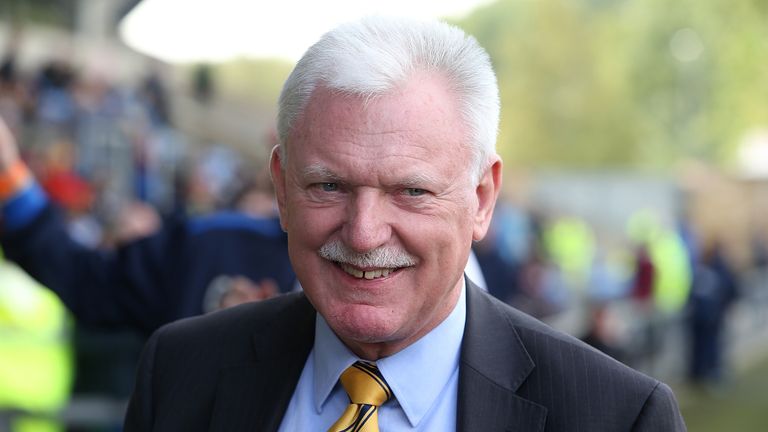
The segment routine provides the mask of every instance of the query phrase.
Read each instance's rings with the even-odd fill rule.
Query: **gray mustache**
[[[415,265],[418,260],[407,252],[399,248],[391,247],[380,247],[364,253],[357,253],[351,250],[340,241],[334,240],[325,244],[319,249],[318,254],[323,258],[332,261],[344,263],[363,268],[394,268],[409,267]]]

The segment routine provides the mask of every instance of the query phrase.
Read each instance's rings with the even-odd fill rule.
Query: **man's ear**
[[[473,240],[478,241],[482,240],[485,236],[487,232],[492,218],[494,207],[500,191],[502,183],[502,161],[498,156],[494,156],[492,163],[483,174],[475,190],[478,202],[478,206],[474,219]]]
[[[273,184],[279,211],[280,223],[285,232],[287,225],[286,196],[286,190],[285,173],[281,164],[280,151],[280,146],[278,143],[272,150],[270,160],[270,173]]]

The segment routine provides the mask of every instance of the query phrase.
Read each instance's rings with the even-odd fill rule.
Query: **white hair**
[[[344,93],[369,98],[386,93],[418,71],[436,72],[448,79],[450,90],[457,98],[462,115],[470,132],[470,147],[473,157],[473,178],[477,181],[485,170],[490,157],[496,154],[495,147],[499,118],[499,102],[498,87],[488,54],[475,39],[458,28],[439,21],[422,21],[402,18],[368,17],[355,22],[344,24],[327,33],[304,54],[284,84],[279,100],[278,127],[281,161],[285,161],[287,140],[293,126],[304,110],[314,90],[320,85]]]

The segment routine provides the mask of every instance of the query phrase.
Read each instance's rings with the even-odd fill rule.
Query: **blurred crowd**
[[[286,263],[267,172],[248,163],[247,157],[224,145],[192,145],[174,126],[168,87],[159,72],[150,73],[136,85],[114,84],[107,77],[85,76],[67,62],[51,61],[32,73],[21,73],[11,48],[0,65],[0,116],[16,136],[23,158],[49,199],[63,212],[67,233],[82,248],[145,260],[142,239],[158,235],[181,218],[194,235],[220,228],[250,230],[240,218],[194,219],[213,212],[233,211],[258,221],[273,221],[256,229],[265,238],[276,238],[275,243],[258,243],[269,256]],[[631,365],[642,367],[659,355],[669,322],[680,323],[686,334],[687,376],[698,383],[721,383],[728,373],[724,350],[728,314],[737,298],[749,299],[762,316],[768,306],[768,244],[755,237],[751,262],[737,267],[719,241],[702,239],[682,220],[674,226],[666,226],[647,212],[640,212],[627,221],[626,231],[607,241],[600,230],[582,218],[540,211],[504,201],[499,203],[488,238],[473,247],[490,293],[529,314],[553,323],[576,310],[583,316],[567,329],[599,349]],[[213,269],[200,278],[201,287],[193,299],[164,297],[160,299],[195,305],[142,322],[131,315],[84,313],[69,295],[70,288],[56,288],[57,282],[42,282],[65,299],[66,307],[8,263],[0,261],[0,353],[0,365],[0,431],[9,418],[32,413],[29,430],[61,430],[60,425],[42,424],[67,402],[73,385],[76,394],[105,395],[121,401],[129,394],[135,361],[146,333],[169,320],[246,301],[262,299],[294,288],[292,275],[244,276],[235,258],[216,261],[228,253],[248,256],[217,234],[217,240],[184,241],[200,256],[171,268],[161,277],[181,286],[202,261]],[[199,69],[194,100],[207,104],[212,96],[211,71]],[[38,393],[20,391],[34,375],[44,382]],[[165,259],[182,251],[172,248],[153,252]],[[73,428],[69,430],[118,430],[118,423],[102,428]],[[30,331],[27,341],[18,336],[22,327]],[[35,294],[19,295],[26,283]],[[140,271],[167,264],[161,259]],[[75,310],[75,325],[65,310]],[[27,357],[21,355],[21,347],[31,347]],[[156,304],[142,304],[150,313]],[[46,365],[30,360],[45,358]],[[275,273],[282,263],[268,269]],[[254,261],[241,261],[243,268]]]
[[[766,258],[768,243],[758,236],[753,237],[748,262],[737,264],[722,239],[697,233],[686,220],[680,219],[671,227],[651,210],[641,210],[628,219],[624,233],[607,233],[599,227],[576,216],[549,214],[502,202],[497,207],[490,235],[474,248],[491,293],[510,304],[546,321],[558,323],[561,317],[577,311],[582,313],[576,320],[565,321],[565,330],[577,335],[598,349],[626,363],[651,373],[684,372],[686,377],[669,377],[674,381],[688,380],[708,388],[724,385],[728,378],[727,345],[729,313],[738,299],[751,306],[754,319],[761,325],[768,308],[768,265]],[[671,343],[675,356],[686,358],[682,370],[657,364]],[[683,340],[670,340],[677,331]]]
[[[74,430],[115,430],[120,426],[121,408],[131,389],[134,367],[146,334],[164,322],[270,296],[293,288],[293,277],[276,217],[268,175],[242,154],[225,145],[191,142],[174,128],[167,85],[156,70],[134,84],[114,83],[106,77],[83,73],[67,61],[53,60],[32,71],[20,69],[13,46],[0,64],[0,118],[16,138],[19,154],[36,179],[34,187],[21,195],[34,198],[38,186],[45,198],[44,208],[36,209],[28,227],[14,240],[9,218],[2,230],[4,259],[0,253],[0,392],[0,431],[63,431],[55,417],[65,415]],[[76,400],[95,398],[99,412],[117,406],[117,413],[92,429],[94,409],[70,410],[69,414],[56,414],[69,403],[73,391]],[[135,312],[126,312],[127,306],[107,298],[120,290],[128,292]],[[212,96],[209,82],[193,89],[199,104],[207,103]],[[160,309],[154,314],[147,309],[146,296]],[[179,302],[180,306],[161,308],[161,303]],[[19,264],[35,281],[13,264]],[[172,297],[182,288],[185,295]]]
[[[203,148],[190,146],[187,139],[173,127],[167,88],[159,72],[150,72],[137,86],[115,85],[105,76],[79,74],[71,64],[59,60],[46,63],[35,73],[23,75],[19,71],[12,53],[4,59],[0,73],[0,115],[19,140],[24,158],[51,198],[64,207],[74,219],[88,215],[97,218],[98,224],[91,224],[90,228],[74,229],[78,239],[93,245],[112,241],[113,230],[98,233],[97,225],[112,227],[120,216],[126,204],[133,200],[150,204],[163,215],[186,211],[203,212],[229,205],[247,181],[266,180],[253,175],[245,157],[224,146],[206,142]]]

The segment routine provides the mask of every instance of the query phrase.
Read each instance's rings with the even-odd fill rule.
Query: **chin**
[[[377,307],[365,305],[351,305],[341,308],[340,312],[331,316],[326,316],[326,320],[329,325],[340,338],[354,341],[362,343],[374,343],[387,342],[396,339],[396,334],[398,329],[395,323],[394,317]]]

